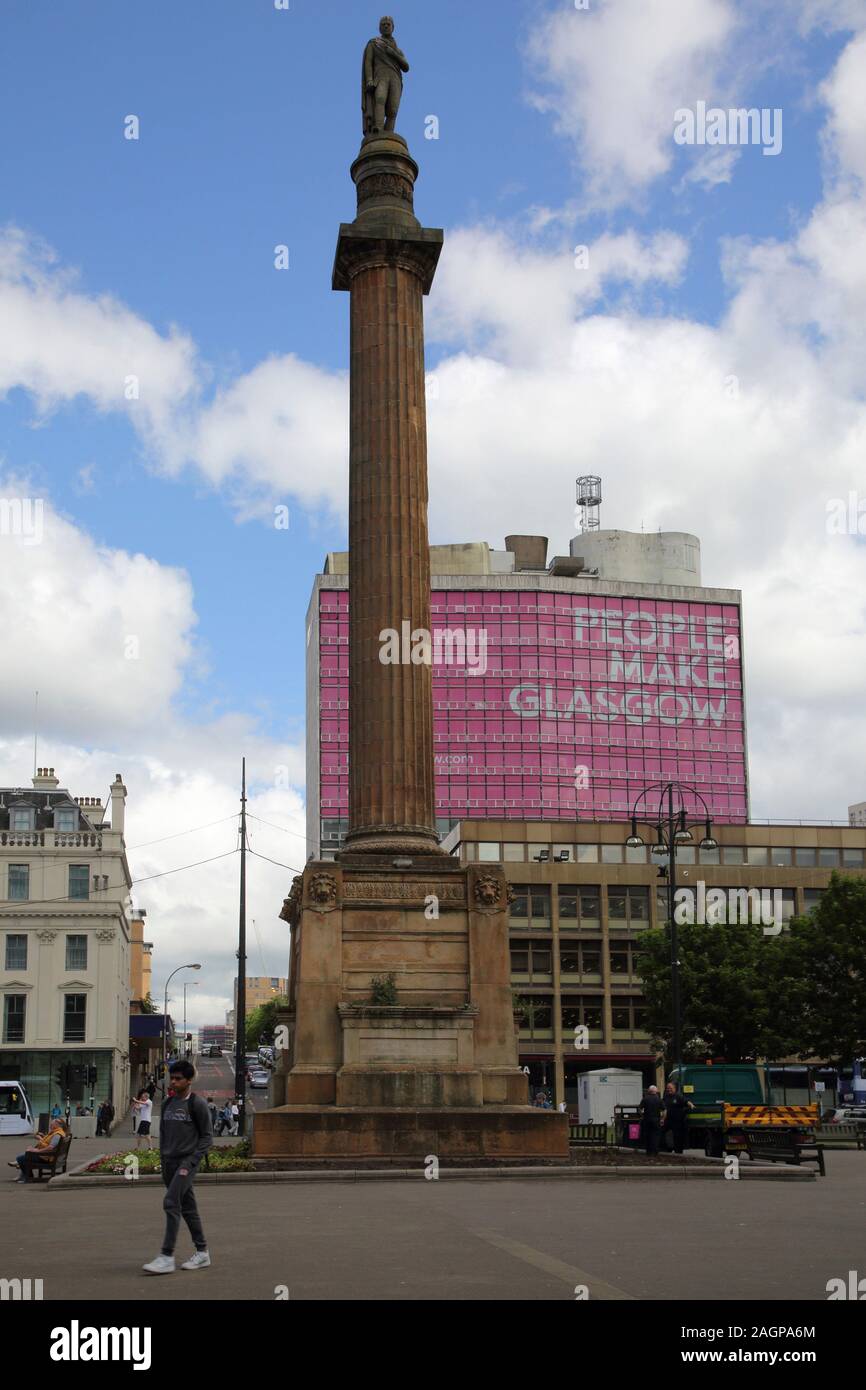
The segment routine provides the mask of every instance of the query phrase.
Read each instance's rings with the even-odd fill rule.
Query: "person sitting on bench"
[[[49,1164],[62,1141],[68,1137],[64,1121],[59,1119],[51,1122],[48,1132],[38,1136],[34,1147],[26,1149],[10,1166],[20,1168],[19,1182],[33,1181],[33,1171],[35,1167],[41,1167]]]

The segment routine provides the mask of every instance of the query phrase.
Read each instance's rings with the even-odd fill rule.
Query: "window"
[[[528,1038],[552,1038],[553,1034],[552,1019],[552,1002],[550,996],[522,996],[519,1002],[522,1009],[519,1032],[521,1037]]]
[[[809,914],[817,908],[821,901],[825,889],[815,888],[808,888],[804,890],[804,899],[805,913]]]
[[[628,999],[621,998],[615,999],[612,1009],[612,1026],[613,1038],[617,1040],[625,1037],[646,1036],[645,1023],[645,1008],[643,999],[636,996]]]
[[[89,898],[89,867],[85,865],[69,865],[69,899],[74,900],[85,900]]]
[[[600,926],[600,891],[598,886],[574,885],[561,885],[558,890],[558,907],[561,928],[577,926],[598,930]]]
[[[590,1037],[600,1041],[603,1035],[603,1002],[601,996],[587,995],[562,995],[562,1026],[564,1034],[572,1034],[576,1028],[582,1026],[588,1028]]]
[[[767,866],[769,861],[769,851],[767,847],[749,846],[746,850],[746,861],[749,866]]]
[[[500,862],[501,859],[500,846],[499,842],[478,842],[477,847],[477,860],[485,862]]]
[[[27,936],[23,934],[7,934],[6,938],[5,959],[5,970],[27,970]]]
[[[535,927],[548,927],[550,923],[550,890],[549,886],[531,885],[512,885],[515,898],[511,905],[511,917]]]
[[[524,862],[526,857],[525,853],[526,847],[524,843],[510,842],[505,842],[503,845],[503,861],[508,862]]]
[[[601,941],[590,941],[574,940],[560,948],[560,967],[562,975],[601,977]]]
[[[601,844],[601,863],[623,863],[623,844]]]
[[[728,846],[722,846],[722,861],[725,865],[729,864],[742,865],[745,861],[745,849],[742,847]]]
[[[54,810],[54,830],[60,832],[72,832],[76,830],[77,826],[77,812],[71,808],[60,808]]]
[[[864,850],[853,848],[843,848],[842,853],[842,858],[843,868],[864,868]]]
[[[799,867],[815,867],[816,863],[816,850],[813,848],[796,848],[796,865]]]
[[[68,1042],[85,1041],[86,1017],[86,996],[82,994],[65,994],[64,999],[64,1018],[63,1041]]]
[[[3,1043],[23,1043],[25,1039],[25,1020],[26,996],[7,994],[4,998],[3,1037]]]
[[[549,945],[527,940],[513,941],[511,948],[511,970],[513,975],[540,976],[550,978],[552,971],[552,953]]]
[[[790,867],[793,863],[793,850],[789,847],[770,847],[770,861],[773,866],[778,867]]]
[[[610,972],[612,976],[630,977],[637,972],[635,966],[635,956],[632,943],[626,941],[610,943],[609,952]]]
[[[33,808],[29,807],[13,807],[10,811],[10,830],[17,832],[25,832],[32,831],[34,827],[35,812]]]
[[[68,934],[66,938],[66,971],[87,969],[87,936]]]
[[[648,851],[646,846],[632,847],[625,845],[625,863],[638,863],[645,864],[647,861]]]
[[[818,866],[824,868],[839,868],[839,848],[820,848],[818,851]]]
[[[608,913],[611,926],[645,926],[649,919],[649,891],[647,887],[639,886],[612,887],[608,888]]]
[[[719,847],[712,849],[699,848],[699,863],[703,865],[716,864],[720,864],[720,851]]]
[[[8,896],[9,900],[24,901],[29,900],[29,864],[10,864],[8,872]]]
[[[676,859],[679,864],[692,865],[696,863],[696,847],[693,845],[678,845],[676,851]],[[667,855],[652,857],[651,862],[655,864],[659,864],[663,862],[667,862]]]
[[[576,862],[581,863],[596,863],[599,859],[599,847],[595,844],[578,844],[576,847]]]

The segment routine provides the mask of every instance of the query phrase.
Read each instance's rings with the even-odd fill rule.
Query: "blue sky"
[[[859,535],[827,536],[829,501],[862,486],[864,308],[866,6],[862,0],[689,0],[593,0],[582,13],[566,0],[443,1],[396,10],[396,36],[411,63],[398,125],[420,165],[417,214],[447,237],[428,311],[428,365],[442,388],[430,411],[431,539],[501,542],[507,530],[540,530],[560,553],[573,533],[573,478],[585,471],[604,477],[603,526],[683,529],[702,537],[704,581],[744,590],[753,814],[840,817],[866,790],[850,769],[863,765],[863,546]],[[360,143],[360,60],[380,12],[343,0],[293,0],[287,12],[267,0],[101,0],[49,8],[4,0],[0,94],[0,470],[53,509],[56,541],[21,566],[0,546],[0,612],[10,633],[0,747],[5,782],[26,776],[34,686],[44,707],[45,753],[89,785],[130,769],[130,821],[139,843],[165,832],[167,787],[172,788],[171,831],[204,823],[236,808],[236,765],[245,750],[261,811],[290,829],[263,851],[289,864],[303,856],[304,611],[325,551],[346,546],[348,298],[329,289],[338,225],[355,214],[349,167]],[[672,139],[675,109],[698,103],[782,109],[783,152],[681,148]],[[166,923],[188,921],[193,903],[222,913],[222,880],[160,903]],[[256,910],[269,923],[286,874],[275,869]],[[124,374],[141,370],[141,407],[122,401]],[[147,634],[135,668],[119,652],[128,632]],[[226,848],[206,837],[189,843],[189,858]],[[591,272],[574,270],[575,245],[590,246]],[[289,532],[273,528],[274,505],[290,506]],[[274,246],[285,243],[292,268],[274,270]],[[172,860],[154,850],[149,873],[187,853],[183,840]],[[140,118],[140,139],[124,140],[124,119]],[[428,115],[439,118],[439,140],[423,138]]]
[[[221,0],[124,6],[101,0],[51,13],[9,0],[4,7],[5,68],[0,113],[6,135],[0,160],[6,219],[51,243],[63,265],[79,270],[81,290],[117,297],[162,332],[176,323],[194,337],[217,382],[249,369],[268,354],[292,352],[333,369],[346,367],[347,300],[329,290],[337,223],[354,215],[348,168],[358,143],[358,55],[379,14],[348,3],[293,1],[290,11],[276,11],[268,0]],[[312,577],[327,549],[345,545],[344,525],[294,512],[289,540],[261,524],[237,524],[226,504],[195,476],[168,482],[154,475],[129,424],[75,401],[35,427],[33,399],[15,391],[2,405],[4,452],[49,488],[58,505],[102,542],[146,551],[162,563],[185,566],[194,582],[200,644],[210,666],[205,689],[194,681],[184,698],[259,709],[275,733],[295,731],[301,718],[303,617]],[[398,37],[411,62],[400,123],[422,167],[416,205],[429,226],[518,220],[535,204],[558,207],[581,196],[581,176],[567,144],[529,100],[530,76],[522,52],[533,18],[553,8],[516,2],[471,6],[447,0],[433,7],[409,6],[398,16]],[[643,208],[591,214],[574,230],[586,242],[604,230],[670,228],[698,239],[684,283],[654,292],[658,308],[713,322],[721,297],[716,240],[723,235],[783,236],[814,200],[819,184],[816,136],[822,113],[801,103],[803,71],[769,70],[743,99],[786,109],[785,141],[797,143],[796,157],[770,159],[748,150],[733,185],[676,195],[667,184],[650,190]],[[821,72],[843,40],[837,35],[796,53],[804,72]],[[274,272],[272,247],[283,241],[290,246],[291,270]],[[123,119],[130,112],[141,117],[140,141],[123,139]],[[423,118],[433,111],[440,119],[440,141],[423,140]],[[81,468],[92,468],[92,491],[75,481]]]

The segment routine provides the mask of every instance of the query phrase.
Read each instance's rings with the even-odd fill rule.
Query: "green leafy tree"
[[[786,1018],[797,1018],[798,1044],[796,1050],[801,1057],[813,1056],[839,1063],[849,1063],[866,1054],[866,879],[834,873],[817,907],[808,916],[792,919],[785,946],[785,974],[777,983],[778,1006]]]
[[[779,1009],[773,995],[773,984],[783,972],[780,958],[786,949],[782,937],[765,936],[760,925],[679,925],[678,948],[683,1059],[701,1061],[708,1055],[725,1057],[729,1062],[745,1062],[760,1056],[775,1057],[791,1050],[792,1040],[784,1012]],[[638,969],[643,981],[648,1029],[670,1057],[672,1034],[672,1009],[670,943],[666,929],[645,931],[637,944]]]
[[[284,996],[275,996],[263,1004],[255,1007],[246,1017],[245,1042],[247,1051],[256,1051],[261,1042],[272,1043],[277,1022],[276,1013],[288,1007],[289,1000]]]
[[[142,1014],[153,1014],[157,1012],[157,1008],[149,991],[145,998],[139,1000],[139,1006]]]

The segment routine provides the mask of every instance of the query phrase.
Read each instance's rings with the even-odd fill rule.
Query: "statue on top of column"
[[[365,47],[362,71],[362,106],[364,135],[394,130],[403,90],[402,73],[409,71],[409,65],[404,55],[393,39],[394,19],[385,15],[380,22],[380,36],[371,40]]]

